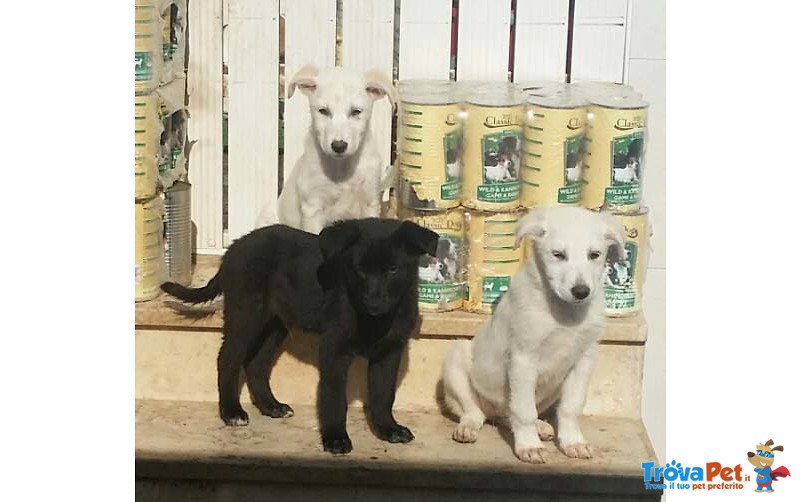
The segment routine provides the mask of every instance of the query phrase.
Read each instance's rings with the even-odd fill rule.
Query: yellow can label
[[[521,183],[522,117],[524,107],[520,105],[507,107],[497,107],[468,104],[466,109],[463,186],[463,204],[472,208],[497,211],[517,208],[520,204]]]

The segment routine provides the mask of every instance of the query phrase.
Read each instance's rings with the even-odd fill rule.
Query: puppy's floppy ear
[[[439,240],[439,234],[433,231],[420,226],[410,221],[403,221],[395,233],[401,240],[410,245],[411,248],[420,255],[427,254],[432,256],[436,256],[436,252]]]
[[[356,225],[351,222],[337,222],[330,226],[326,227],[320,232],[318,242],[323,258],[322,264],[318,267],[317,274],[318,281],[324,289],[328,289],[335,283],[339,267],[336,258],[341,255],[343,251],[357,242],[361,236],[360,231]]]
[[[301,91],[308,96],[314,93],[317,87],[317,78],[319,71],[315,65],[311,64],[304,66],[294,75],[289,84],[287,91],[287,98],[291,98],[294,94],[295,88],[299,87]]]
[[[319,233],[319,245],[323,255],[326,260],[333,258],[340,254],[348,247],[357,242],[361,234],[359,229],[353,221],[340,221],[326,227]]]
[[[385,96],[388,97],[393,108],[397,100],[397,92],[392,82],[382,71],[376,70],[369,70],[364,75],[365,84],[367,93],[373,100],[377,100]]]
[[[620,221],[611,214],[606,212],[601,212],[600,215],[602,220],[603,230],[603,236],[606,243],[609,247],[608,252],[608,260],[612,262],[618,262],[624,260],[625,256],[624,243],[625,245],[625,235],[624,228]]]
[[[546,208],[537,208],[530,211],[518,224],[516,230],[514,248],[518,248],[525,237],[530,237],[536,240],[545,236],[548,231],[546,220]]]

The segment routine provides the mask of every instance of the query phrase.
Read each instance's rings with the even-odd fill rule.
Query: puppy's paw
[[[466,422],[460,422],[456,427],[453,432],[452,437],[455,441],[463,443],[474,443],[477,439],[478,429],[471,424]]]
[[[592,458],[592,450],[590,446],[586,443],[573,443],[569,444],[559,444],[559,447],[563,453],[567,456],[571,458],[575,458],[588,459]]]
[[[292,408],[288,405],[281,403],[277,403],[269,406],[260,406],[259,410],[263,415],[268,416],[272,418],[286,418],[294,416],[294,412]]]
[[[551,424],[542,420],[537,419],[536,426],[538,435],[540,439],[544,441],[548,441],[553,439],[555,435],[554,429]]]
[[[352,452],[352,444],[350,439],[346,433],[342,436],[328,436],[322,438],[324,452],[325,451],[335,454],[346,454]]]
[[[391,443],[406,443],[411,442],[414,438],[413,433],[407,428],[398,424],[392,427],[383,428],[378,430],[378,434],[380,438]]]
[[[249,418],[247,413],[241,408],[235,410],[224,410],[220,409],[220,416],[225,424],[228,426],[247,426],[249,423]]]
[[[515,453],[520,460],[524,462],[535,464],[544,464],[545,462],[543,454],[543,448],[539,447],[515,447]]]

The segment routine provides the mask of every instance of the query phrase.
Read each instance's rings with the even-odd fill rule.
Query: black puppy
[[[395,421],[392,412],[401,355],[418,320],[417,297],[417,269],[419,258],[424,253],[435,254],[439,235],[408,221],[368,218],[339,222],[326,228],[318,236],[283,225],[275,225],[258,229],[233,242],[223,258],[219,271],[205,287],[193,289],[169,282],[162,285],[164,291],[184,301],[199,303],[224,294],[223,342],[218,357],[219,414],[227,425],[247,425],[248,418],[239,401],[238,375],[243,366],[255,405],[262,414],[272,417],[293,416],[292,408],[276,400],[270,388],[268,372],[290,327],[322,333],[319,351],[320,378],[317,404],[324,450],[334,453],[347,453],[353,449],[346,431],[346,380],[348,368],[356,354],[368,358],[368,407],[375,432],[382,439],[392,442],[410,442],[413,438],[411,431]]]

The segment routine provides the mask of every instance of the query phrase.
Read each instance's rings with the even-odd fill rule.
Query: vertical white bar
[[[628,0],[605,0],[601,2],[590,0],[576,0],[572,58],[572,81],[591,80],[599,80],[623,82],[625,75],[625,57],[628,11]]]
[[[287,81],[286,89],[288,93],[288,84],[296,72],[306,64],[314,64],[321,68],[334,66],[335,59],[336,17],[336,0],[289,0],[286,6],[285,35],[285,73]],[[287,99],[284,106],[284,180],[288,179],[290,173],[302,153],[310,122],[307,99],[302,93],[297,92],[291,99]]]
[[[372,69],[381,70],[391,81],[393,73],[394,0],[344,0],[342,7],[342,67],[364,71]],[[371,131],[381,153],[384,167],[390,163],[391,133],[393,111],[388,99],[382,99],[374,104],[370,125]]]
[[[485,80],[508,81],[511,0],[461,0],[459,4],[458,23],[457,80]]]
[[[568,30],[569,0],[517,0],[514,59],[514,81],[519,82],[529,80],[549,80],[564,81],[566,73],[566,59]]]
[[[418,79],[431,79],[448,80],[450,75],[452,13],[452,0],[402,0],[400,14],[399,65],[398,74],[399,80]]]
[[[233,241],[252,230],[264,205],[276,208],[278,184],[278,55],[278,0],[230,0],[229,29],[230,49],[229,53],[228,174],[229,193],[228,202],[229,239]]]
[[[222,2],[218,0],[193,2],[189,5],[189,33],[190,55],[188,67],[188,86],[190,119],[188,123],[188,136],[193,145],[190,154],[189,178],[193,186],[192,205],[192,218],[197,227],[197,252],[219,252],[222,248],[222,156],[223,152],[222,133]]]

